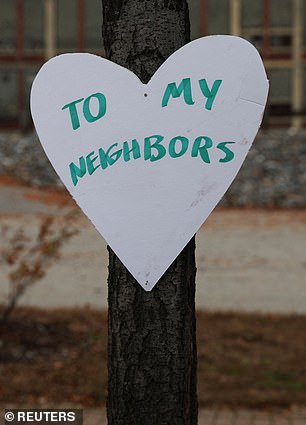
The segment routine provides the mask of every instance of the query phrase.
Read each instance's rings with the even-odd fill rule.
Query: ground
[[[306,262],[305,249],[306,210],[254,209],[221,209],[214,212],[197,237],[197,275],[198,381],[201,424],[209,425],[306,424],[306,348],[305,344],[306,302],[304,283]],[[104,425],[107,381],[106,359],[107,319],[105,309],[107,295],[100,292],[106,290],[107,255],[101,239],[84,218],[78,217],[80,233],[65,245],[53,268],[48,269],[46,277],[29,289],[8,323],[0,325],[0,408],[27,406],[70,407],[77,406],[85,408],[85,425]],[[64,191],[32,189],[6,177],[0,181],[0,228],[15,229],[21,226],[24,230],[37,231],[40,222],[50,215],[60,221],[64,211],[76,208],[70,197]],[[72,308],[76,300],[86,300],[91,308]],[[0,266],[0,276],[3,282],[7,274]],[[69,273],[72,286],[68,285],[66,267]],[[80,255],[85,251],[87,256],[82,263]],[[91,282],[99,281],[99,291]],[[34,303],[41,308],[25,307]],[[63,307],[50,309],[50,305]]]
[[[305,338],[306,316],[300,315],[279,315],[235,313],[218,313],[198,311],[197,316],[198,360],[198,382],[200,407],[261,408],[289,408],[293,406],[306,404],[306,370],[305,361],[306,355]],[[21,406],[80,405],[84,407],[100,407],[105,405],[107,386],[106,348],[107,334],[107,312],[90,309],[70,309],[44,310],[29,308],[19,308],[14,312],[10,322],[1,326],[0,333],[1,346],[0,357],[0,404]]]

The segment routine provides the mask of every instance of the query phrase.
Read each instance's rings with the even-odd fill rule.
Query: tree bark
[[[197,425],[196,369],[197,363],[196,353],[195,288],[195,242],[193,238],[163,276],[151,292],[145,292],[123,265],[113,252],[109,249],[109,313],[108,368],[109,378],[107,412],[109,425]],[[147,83],[159,66],[177,49],[188,42],[190,37],[189,12],[186,0],[103,0],[103,35],[106,57],[136,73],[143,82]]]

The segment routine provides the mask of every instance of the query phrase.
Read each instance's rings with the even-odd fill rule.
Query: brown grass
[[[305,336],[306,316],[287,316],[228,313],[228,314],[198,312],[197,322],[198,332],[198,384],[200,405],[261,408],[282,407],[306,404],[306,340]],[[0,330],[0,403],[17,405],[78,404],[85,406],[101,406],[106,402],[107,376],[106,368],[107,318],[105,312],[94,311],[90,309],[73,310],[69,309],[49,311],[21,308],[16,310],[10,323]]]

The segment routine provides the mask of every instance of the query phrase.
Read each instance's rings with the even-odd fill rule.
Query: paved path
[[[300,410],[277,412],[252,411],[242,410],[231,411],[229,410],[218,410],[207,409],[199,411],[199,425],[306,425],[306,414],[305,410]],[[105,410],[93,409],[84,411],[84,425],[106,425]]]
[[[197,305],[202,308],[214,310],[227,310],[306,313],[306,211],[232,210],[216,209],[197,235]],[[87,219],[80,212],[76,221],[80,233],[64,245],[61,257],[50,267],[45,277],[28,290],[20,304],[47,307],[91,305],[98,308],[107,306],[107,268],[108,262],[106,244]],[[0,186],[0,228],[7,227],[11,231],[21,226],[29,235],[37,232],[42,215],[51,214],[59,218],[70,208],[59,206],[53,202],[56,197],[46,193],[12,186]],[[0,266],[0,297],[4,297],[8,294],[7,268]],[[0,240],[0,249],[6,244],[3,236]]]

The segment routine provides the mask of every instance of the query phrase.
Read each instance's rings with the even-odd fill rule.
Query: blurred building
[[[101,54],[103,48],[101,39],[102,29],[102,11],[101,0],[0,0],[0,127],[18,127],[25,128],[31,125],[29,106],[29,94],[33,78],[42,64],[49,58],[57,54],[65,52],[78,52],[83,51]]]
[[[26,127],[31,125],[28,105],[30,87],[35,74],[43,62],[50,57],[63,52],[85,51],[103,54],[103,48],[101,38],[101,0],[0,0],[0,127]],[[306,109],[306,14],[306,0],[189,0],[191,12],[192,38],[210,34],[231,34],[241,36],[251,41],[259,50],[264,60],[271,84],[269,100],[269,120],[276,124],[284,121],[284,116],[294,116],[295,124],[299,125]]]

